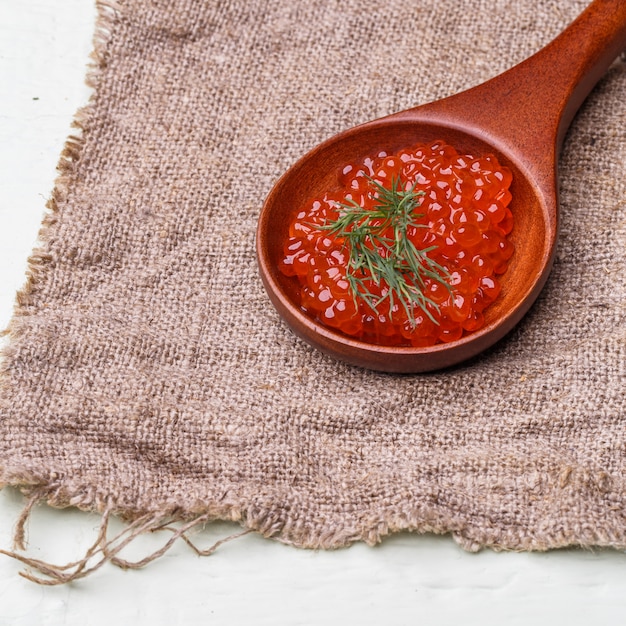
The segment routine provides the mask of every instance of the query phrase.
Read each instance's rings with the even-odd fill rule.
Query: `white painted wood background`
[[[568,550],[543,554],[482,552],[478,554],[463,553],[450,538],[401,534],[372,549],[361,544],[335,552],[301,551],[250,535],[225,545],[209,558],[197,558],[183,543],[144,570],[125,572],[107,565],[90,578],[64,587],[40,587],[18,576],[21,565],[0,555],[0,626],[140,624],[173,625],[253,623],[257,625],[359,624],[552,625],[616,625],[626,623],[626,554],[620,552]],[[56,164],[74,113],[90,96],[84,80],[95,16],[94,0],[0,0],[0,327],[5,327],[11,315],[15,291],[23,284],[27,258],[35,242],[45,204],[53,185]],[[77,558],[96,535],[99,519],[94,515],[38,507],[29,526],[29,555],[61,563]],[[14,489],[0,491],[0,548],[10,548],[12,531],[24,501]],[[145,537],[126,554],[129,558],[140,556],[159,544],[162,538]],[[198,541],[204,545],[234,530],[225,524],[199,534]]]

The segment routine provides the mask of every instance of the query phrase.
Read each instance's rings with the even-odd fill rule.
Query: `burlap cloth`
[[[19,297],[3,361],[0,434],[0,481],[31,493],[28,509],[37,501],[98,511],[130,521],[127,537],[174,521],[179,534],[198,523],[221,518],[300,547],[336,548],[360,539],[372,544],[394,530],[449,533],[465,548],[540,550],[571,545],[626,547],[626,421],[624,391],[626,365],[626,63],[617,61],[583,106],[567,138],[561,160],[562,228],[555,268],[541,298],[517,329],[488,353],[452,370],[428,375],[386,375],[337,363],[295,338],[271,306],[258,277],[254,250],[255,228],[262,201],[279,175],[314,144],[349,126],[462,90],[514,65],[549,41],[588,4],[583,0],[556,3],[543,0],[308,0],[130,0],[100,3],[93,70],[94,98],[77,117],[78,136],[69,140],[42,233],[42,244],[30,260],[30,279]],[[117,560],[103,530],[89,557]],[[56,582],[73,570],[47,570]],[[15,537],[22,544],[26,510]]]

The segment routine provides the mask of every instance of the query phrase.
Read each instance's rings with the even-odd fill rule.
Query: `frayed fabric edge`
[[[77,164],[81,157],[94,112],[98,85],[103,70],[108,64],[108,47],[116,22],[123,17],[122,5],[115,0],[95,0],[97,12],[90,59],[84,82],[93,90],[86,105],[78,109],[74,115],[71,126],[78,132],[67,137],[56,167],[58,174],[49,198],[46,203],[41,226],[38,233],[37,243],[28,259],[25,283],[16,295],[13,315],[6,329],[0,329],[0,338],[8,337],[8,341],[0,348],[0,387],[7,384],[5,379],[6,361],[14,349],[11,342],[20,336],[19,318],[26,314],[39,278],[52,261],[47,245],[57,220],[58,207],[66,201],[71,191],[71,184],[75,176]]]
[[[28,569],[18,572],[21,576],[35,583],[47,586],[66,584],[83,578],[93,573],[108,563],[123,569],[140,569],[162,556],[181,538],[198,556],[210,556],[222,545],[255,531],[246,529],[218,540],[205,550],[196,546],[188,535],[189,531],[215,520],[210,513],[201,514],[176,526],[177,520],[169,514],[151,513],[140,515],[114,536],[109,539],[108,531],[111,518],[115,513],[115,505],[112,498],[107,499],[96,538],[81,558],[63,565],[56,565],[19,553],[26,549],[26,527],[34,506],[47,498],[40,489],[35,489],[30,495],[15,525],[13,540],[13,550],[0,549],[0,554],[10,557],[24,564]],[[119,554],[140,535],[166,530],[172,534],[162,546],[138,561],[129,561]]]
[[[304,529],[295,520],[283,519],[270,505],[245,506],[222,502],[196,503],[191,509],[165,502],[156,510],[130,510],[113,495],[94,494],[76,499],[77,492],[60,483],[25,474],[6,476],[0,475],[0,488],[11,486],[20,490],[27,498],[14,527],[12,550],[0,549],[0,554],[16,559],[28,568],[19,574],[32,582],[48,586],[68,583],[84,578],[109,563],[123,569],[140,569],[161,557],[180,539],[199,556],[210,556],[222,545],[252,533],[295,548],[321,550],[337,550],[361,541],[370,546],[378,545],[388,536],[402,531],[416,534],[448,535],[466,552],[477,552],[486,548],[498,552],[539,552],[567,548],[626,550],[626,528],[607,521],[600,528],[597,524],[555,529],[535,534],[511,528],[497,533],[488,533],[457,518],[453,519],[426,507],[387,516],[383,519],[375,516],[361,523],[358,528],[336,524]],[[32,512],[39,502],[55,508],[73,508],[86,512],[97,512],[101,518],[96,538],[81,558],[63,565],[56,565],[19,553],[27,550],[26,529]],[[222,538],[205,549],[198,548],[190,537],[190,532],[216,522],[236,522],[243,529]],[[160,547],[139,560],[131,561],[124,559],[121,552],[140,536],[161,531],[172,533]],[[110,522],[114,516],[125,524],[124,528],[109,538]]]

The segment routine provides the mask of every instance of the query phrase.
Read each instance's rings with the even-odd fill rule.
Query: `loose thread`
[[[185,524],[179,529],[174,529],[174,534],[163,546],[141,560],[134,562],[126,560],[116,556],[120,551],[122,547],[128,543],[128,540],[119,546],[115,546],[112,550],[108,547],[114,542],[110,542],[105,546],[103,546],[103,553],[108,560],[113,564],[123,569],[138,569],[157,559],[168,551],[179,537],[187,530],[200,523],[207,521],[209,517],[207,513]],[[145,530],[157,531],[171,528],[163,524],[158,527]]]
[[[14,550],[25,550],[27,542],[26,539],[26,527],[32,511],[35,504],[41,500],[42,496],[40,491],[36,490],[31,495],[23,509],[16,523],[13,536],[13,546]]]
[[[140,560],[132,562],[113,555],[109,555],[109,559],[111,563],[123,569],[139,569],[160,557],[167,552],[178,539],[182,539],[198,556],[211,556],[221,545],[250,533],[255,532],[251,529],[247,529],[216,541],[213,545],[208,548],[203,550],[198,548],[188,537],[187,532],[191,529],[210,520],[210,514],[205,514],[177,528],[166,524],[153,529],[154,532],[166,530],[172,532],[172,536],[162,547]]]
[[[33,582],[47,586],[60,585],[86,577],[99,569],[107,562],[124,569],[139,569],[162,556],[169,550],[178,539],[182,539],[198,556],[210,556],[223,544],[254,531],[248,529],[221,539],[208,548],[203,550],[194,545],[187,535],[188,531],[210,520],[212,516],[207,512],[177,527],[171,525],[173,520],[169,516],[150,514],[140,516],[111,538],[106,538],[114,505],[110,500],[103,512],[97,536],[82,558],[63,565],[50,564],[42,560],[20,554],[15,550],[24,548],[25,527],[34,506],[42,497],[40,492],[34,492],[24,507],[17,522],[14,539],[15,551],[9,551],[0,549],[0,553],[15,559],[34,571],[26,570],[19,572],[21,576]],[[135,561],[129,561],[120,557],[120,552],[142,533],[168,530],[173,534],[161,547],[142,559]]]
[[[15,551],[8,551],[0,549],[0,553],[17,560],[48,578],[43,578],[23,570],[20,575],[34,582],[44,585],[54,585],[61,584],[82,578],[95,571],[109,560],[103,550],[103,545],[116,543],[125,535],[130,535],[126,540],[120,543],[116,551],[120,550],[139,534],[146,531],[154,522],[154,514],[142,516],[130,524],[107,543],[106,536],[110,519],[114,506],[109,502],[103,513],[97,537],[81,559],[62,565],[54,565],[38,559],[19,554]],[[33,506],[40,498],[40,494],[34,494],[24,508],[17,523],[23,527]],[[100,553],[105,554],[92,567],[86,568],[89,562]],[[16,537],[19,541],[21,533],[18,528]],[[160,515],[159,522],[163,519]],[[68,572],[71,568],[75,571]]]
[[[217,541],[208,548],[204,549],[200,549],[194,544],[186,533],[181,533],[179,536],[197,555],[202,557],[211,555],[222,545],[236,539],[256,531],[251,529],[247,529],[240,532],[232,534]],[[163,530],[168,530],[175,531],[176,529],[169,527],[164,527]]]

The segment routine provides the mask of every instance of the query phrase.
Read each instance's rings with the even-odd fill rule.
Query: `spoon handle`
[[[558,93],[553,96],[553,105],[557,114],[560,110],[560,116],[557,137],[559,147],[562,142],[567,129],[580,106],[617,56],[626,48],[626,0],[595,0],[560,36],[537,53],[538,63],[552,65],[551,71],[543,82],[543,93],[537,99],[540,107],[542,97],[546,97],[553,91],[557,80],[564,101],[562,105],[556,100]]]
[[[511,69],[480,85],[442,100],[406,111],[406,117],[415,117],[424,120],[445,117],[452,126],[460,124],[466,129],[473,127],[476,133],[494,145],[500,145],[508,153],[517,154],[522,162],[527,161],[526,155],[532,155],[532,169],[547,172],[553,171],[557,151],[576,112],[591,90],[620,52],[626,48],[626,0],[594,0],[580,16],[554,40],[532,56]]]
[[[517,142],[526,142],[536,134],[536,140],[543,141],[548,137],[556,139],[556,146],[560,147],[566,131],[579,107],[613,61],[626,46],[626,0],[594,0],[578,18],[555,39],[530,58],[494,79],[490,89],[493,97],[492,105],[502,111],[493,121],[492,126],[504,126],[507,137],[515,138]],[[509,111],[516,120],[517,136],[510,124]]]

